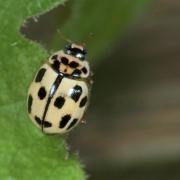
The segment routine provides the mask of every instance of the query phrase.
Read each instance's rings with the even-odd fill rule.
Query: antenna
[[[65,36],[64,35],[60,29],[58,29],[57,32],[63,40],[69,43],[73,43],[73,41],[72,41]]]
[[[58,29],[57,32],[63,40],[71,44],[74,43],[73,41],[69,39],[64,35],[60,29]],[[93,32],[89,32],[88,37],[88,39],[93,38],[94,38],[94,34],[95,35]],[[87,44],[88,43],[83,42],[79,43],[82,44],[85,48]]]
[[[94,33],[93,32],[89,32],[88,37],[86,38],[91,39],[94,38]],[[82,44],[85,48],[87,44],[88,43],[83,42],[82,41]],[[86,40],[87,40],[88,39],[86,39]]]

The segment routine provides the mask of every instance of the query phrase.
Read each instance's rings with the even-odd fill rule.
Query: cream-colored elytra
[[[85,113],[86,105],[82,107],[80,107],[80,103],[84,97],[88,97],[89,95],[88,91],[88,87],[84,81],[78,81],[66,78],[63,78],[63,79],[59,87],[56,92],[54,97],[52,98],[52,102],[49,107],[46,118],[50,120],[54,119],[53,120],[53,128],[48,128],[43,130],[48,133],[64,133],[72,129],[67,129],[75,118],[77,121],[76,125],[81,121],[84,114]],[[82,93],[78,101],[76,103],[71,97],[71,96],[73,89],[76,86],[80,86],[82,89]],[[60,96],[64,98],[65,100],[65,102],[63,108],[59,109],[56,107],[54,105],[55,100]],[[70,115],[71,117],[71,119],[63,129],[59,128],[60,120],[61,122],[62,117],[67,116],[65,115]]]
[[[40,69],[36,75],[33,82],[31,84],[28,93],[28,107],[29,115],[33,123],[39,128],[43,130],[43,132],[53,134],[55,133],[62,134],[67,132],[74,128],[82,119],[84,115],[88,103],[87,102],[89,98],[89,94],[88,85],[85,81],[81,80],[77,80],[66,77],[59,77],[58,73],[48,64],[44,64]],[[59,83],[57,88],[55,92],[51,98],[50,94],[52,94],[55,81]],[[41,126],[44,122],[43,127]],[[44,121],[43,119],[44,116]]]
[[[30,85],[28,93],[28,99],[31,95],[32,96],[32,100],[31,109],[30,107],[31,111],[30,110],[29,115],[33,122],[37,127],[41,128],[41,126],[37,123],[35,119],[36,117],[42,120],[44,111],[48,100],[48,93],[54,82],[57,76],[57,72],[56,74],[54,70],[53,72],[52,69],[48,66],[50,65],[45,64],[38,70],[43,69],[47,70],[46,71],[41,81],[42,82],[36,82],[35,80],[38,74],[38,72],[36,75],[33,81]],[[46,95],[45,98],[41,99],[39,98],[38,93],[41,87],[44,87],[46,91]],[[28,105],[29,107],[29,104]]]

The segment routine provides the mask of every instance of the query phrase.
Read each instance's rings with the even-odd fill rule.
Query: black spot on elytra
[[[59,71],[60,66],[60,62],[57,60],[55,60],[52,65],[53,68],[57,71]]]
[[[55,55],[54,55],[50,58],[53,60],[57,60],[58,56],[57,54]]]
[[[41,82],[42,79],[46,71],[46,69],[45,68],[41,68],[37,74],[35,80],[35,82]]]
[[[44,121],[43,126],[46,128],[53,126],[51,125],[53,124],[47,121]]]
[[[61,61],[64,65],[68,65],[69,61],[66,57],[61,57]]]
[[[87,74],[87,68],[83,67],[82,70],[83,73],[86,74]]]
[[[69,63],[69,67],[73,68],[77,68],[79,65],[80,64],[74,61],[73,61]]]
[[[44,87],[41,87],[38,92],[38,96],[42,101],[44,99],[46,95],[46,91]]]
[[[61,106],[63,106],[65,102],[65,98],[61,96],[59,97],[57,97],[54,103],[54,106],[58,108],[59,109],[63,107]]]
[[[68,114],[64,116],[63,116],[60,122],[60,123],[59,127],[62,128],[64,128],[71,118],[72,117]]]
[[[81,108],[85,106],[87,102],[87,97],[86,95],[83,99],[82,97],[81,103],[80,101],[79,107],[81,107]]]
[[[33,99],[31,95],[29,95],[28,100],[28,112],[31,113],[31,110]]]
[[[79,69],[75,69],[72,74],[73,76],[78,77],[81,75],[81,71]]]
[[[70,129],[74,126],[75,126],[78,120],[79,119],[73,119],[73,120],[70,124],[67,129],[69,130]]]
[[[46,121],[44,121],[43,124],[44,127],[47,128],[52,126],[52,124],[50,122]],[[36,124],[42,125],[42,121],[39,117],[35,116],[35,121],[38,123]]]
[[[35,116],[35,120],[37,123],[37,124],[41,125],[42,123],[41,119],[39,117]]]
[[[78,101],[82,93],[82,87],[78,85],[77,85],[75,86],[74,86],[71,94],[71,98],[76,102]]]

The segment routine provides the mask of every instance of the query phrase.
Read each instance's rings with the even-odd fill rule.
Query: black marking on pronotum
[[[69,63],[69,67],[73,68],[77,68],[79,65],[80,64],[74,61],[73,61]]]
[[[68,65],[69,61],[66,57],[61,57],[61,61],[64,65]]]
[[[78,119],[73,119],[73,120],[70,124],[67,129],[69,130],[70,129],[74,126],[75,126],[76,122],[77,124]]]
[[[87,70],[86,67],[83,67],[82,70],[83,73],[86,74],[87,74]]]
[[[45,68],[41,68],[38,72],[35,79],[35,82],[41,82],[42,79],[46,71],[46,69]]]
[[[85,96],[81,101],[79,105],[80,108],[84,107],[87,102],[87,96]]]
[[[64,128],[71,118],[72,117],[68,114],[64,116],[63,116],[61,120],[60,121],[59,128]]]
[[[43,115],[42,122],[42,130],[43,132],[43,128],[45,127],[45,119],[47,112],[48,108],[53,97],[63,78],[64,78],[64,76],[60,74],[58,74],[58,75],[52,86],[51,86],[47,102],[45,108]]]
[[[46,96],[46,92],[45,87],[40,87],[39,91],[38,92],[38,97],[41,99],[39,100],[43,100]]]
[[[59,69],[56,69],[54,65],[55,64],[52,64],[48,63],[49,66],[58,74],[64,77],[70,78],[73,79],[81,79],[80,74],[81,74],[81,70],[78,70],[77,68],[78,72],[76,70],[76,68],[73,72],[75,72],[75,74],[71,73],[73,74],[64,74],[64,73],[59,71]],[[79,76],[78,74],[79,72]],[[60,64],[61,66],[61,63]]]
[[[59,109],[61,109],[63,106],[65,102],[65,98],[61,96],[60,96],[58,97],[57,97],[54,103],[54,106],[58,108]]]
[[[32,95],[29,95],[28,98],[28,113],[31,113],[31,109],[33,101]]]
[[[58,59],[58,55],[56,54],[52,56],[51,59],[55,60]]]
[[[76,103],[78,101],[82,93],[82,87],[78,85],[77,85],[73,87],[71,95],[71,97]]]
[[[54,70],[59,71],[60,66],[60,62],[57,60],[55,60],[52,65],[53,69],[56,69]]]

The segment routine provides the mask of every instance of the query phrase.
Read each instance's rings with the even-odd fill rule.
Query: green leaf
[[[77,156],[68,153],[65,142],[62,137],[45,135],[33,125],[27,116],[26,109],[26,95],[29,84],[34,74],[38,67],[47,57],[47,52],[39,45],[22,37],[22,36],[19,32],[20,27],[26,18],[32,16],[37,15],[54,7],[60,3],[64,3],[64,0],[36,0],[32,1],[28,0],[5,0],[7,1],[0,0],[1,11],[0,12],[0,20],[1,24],[0,29],[0,73],[1,71],[0,80],[1,87],[0,90],[0,166],[0,179],[39,179],[81,180],[85,179],[85,175],[79,162]]]
[[[66,9],[68,10],[62,12],[61,16],[68,17],[63,19],[59,18],[59,28],[56,34],[52,40],[52,42],[47,45],[50,50],[59,48],[63,43],[62,39],[62,35],[75,42],[81,43],[85,43],[87,47],[88,51],[88,56],[92,64],[97,64],[97,61],[104,58],[98,58],[104,56],[115,47],[115,43],[120,39],[127,29],[129,24],[133,22],[137,17],[145,6],[150,0],[112,0],[110,1],[106,0],[102,1],[84,0],[73,0],[72,3],[67,4]],[[67,11],[69,11],[69,15],[66,14]]]

